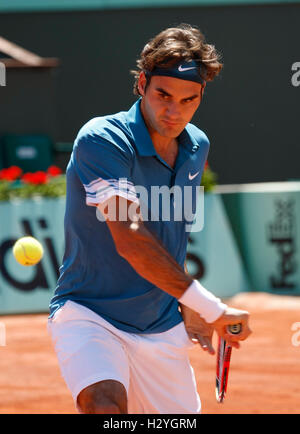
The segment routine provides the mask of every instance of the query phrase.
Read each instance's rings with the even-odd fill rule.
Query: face
[[[176,138],[182,132],[185,127],[191,120],[201,101],[202,95],[204,88],[201,84],[194,82],[171,77],[157,76],[152,77],[150,83],[145,92],[146,79],[145,75],[142,71],[139,78],[139,91],[142,96],[141,109],[148,128],[151,135],[158,135],[167,138]]]

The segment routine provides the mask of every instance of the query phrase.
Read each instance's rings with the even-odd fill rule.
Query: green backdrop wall
[[[300,147],[299,113],[300,79],[291,81],[297,72],[291,68],[300,61],[299,40],[300,3],[278,4],[269,5],[187,6],[85,10],[61,12],[0,13],[0,27],[2,36],[45,57],[58,57],[61,63],[54,73],[50,96],[45,96],[44,103],[40,102],[40,85],[30,92],[30,97],[26,96],[21,115],[19,114],[18,89],[29,87],[21,70],[7,70],[7,87],[0,87],[0,135],[9,128],[18,133],[50,131],[57,142],[72,142],[80,127],[92,117],[128,109],[135,100],[132,90],[133,79],[128,73],[135,65],[138,54],[148,39],[164,28],[184,21],[198,26],[223,55],[224,67],[220,77],[207,86],[204,100],[193,121],[206,132],[211,141],[209,160],[212,167],[219,175],[219,182],[223,184],[252,182],[280,181],[300,178],[299,169]],[[45,123],[45,113],[49,113],[49,128]],[[34,103],[37,113],[35,117],[31,108]],[[9,110],[3,101],[10,101]],[[30,87],[34,79],[30,76]]]
[[[43,0],[42,2],[39,0],[2,0],[0,6],[0,11],[31,11],[36,10],[41,11],[58,10],[103,9],[119,8],[138,7],[157,7],[184,6],[188,6],[192,5],[203,6],[221,5],[224,4],[229,5],[244,4],[266,4],[287,3],[287,0],[204,0]],[[289,0],[288,3],[299,3],[299,0]]]

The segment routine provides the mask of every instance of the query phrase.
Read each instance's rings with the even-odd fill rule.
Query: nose
[[[174,102],[170,102],[168,105],[166,113],[169,119],[172,120],[176,120],[180,118],[181,114],[180,108],[178,104]]]

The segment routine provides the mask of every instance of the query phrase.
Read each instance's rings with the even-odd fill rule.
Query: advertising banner
[[[253,290],[288,295],[300,295],[300,182],[262,183],[223,186],[217,187],[221,194],[236,237]]]
[[[0,314],[40,312],[48,311],[49,302],[55,288],[59,269],[62,259],[64,244],[63,224],[65,201],[65,197],[52,199],[39,198],[23,200],[16,200],[9,202],[0,202]],[[12,247],[17,239],[27,235],[33,236],[42,243],[44,250],[44,256],[40,263],[34,266],[26,267],[18,264],[13,256]]]
[[[236,241],[220,195],[213,193],[205,194],[204,221],[204,227],[202,231],[191,233],[188,247],[187,262],[187,267],[190,274],[201,282],[205,287],[216,295],[222,298],[228,298],[240,292],[251,291],[251,287],[247,278]]]

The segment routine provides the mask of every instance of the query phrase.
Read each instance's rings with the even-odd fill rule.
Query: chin
[[[171,138],[175,138],[179,136],[182,131],[183,131],[184,127],[176,128],[172,128],[168,127],[170,128],[161,128],[158,130],[157,130],[159,134],[165,137]]]

